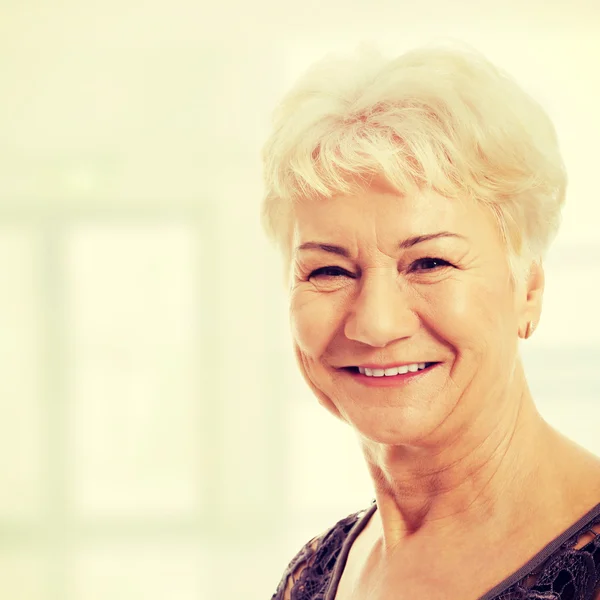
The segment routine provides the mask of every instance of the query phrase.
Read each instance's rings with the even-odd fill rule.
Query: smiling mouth
[[[390,377],[423,371],[434,365],[439,364],[438,362],[422,362],[384,369],[382,368],[373,368],[353,366],[351,367],[344,367],[343,369],[350,373],[364,375],[364,376],[377,378]]]

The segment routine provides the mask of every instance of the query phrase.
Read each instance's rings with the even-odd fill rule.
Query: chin
[[[444,421],[444,416],[429,414],[414,414],[416,411],[409,411],[413,414],[406,415],[407,410],[399,409],[379,410],[379,414],[375,416],[361,415],[347,415],[345,420],[352,426],[360,438],[379,444],[390,445],[411,445],[415,446],[426,445],[430,442],[433,435]]]

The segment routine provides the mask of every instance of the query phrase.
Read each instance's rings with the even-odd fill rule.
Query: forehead
[[[476,201],[448,198],[430,191],[403,195],[384,188],[372,187],[358,193],[350,195],[336,195],[331,198],[303,200],[294,207],[294,236],[296,242],[319,241],[314,238],[356,239],[357,243],[366,242],[374,236],[381,241],[389,240],[395,244],[402,238],[444,231],[460,234],[475,241],[498,233],[492,213]]]

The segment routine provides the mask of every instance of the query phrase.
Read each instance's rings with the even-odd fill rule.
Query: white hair
[[[564,202],[567,179],[554,127],[544,110],[509,77],[475,51],[445,47],[431,47],[414,50],[389,60],[371,48],[360,50],[350,57],[330,56],[312,66],[282,100],[274,113],[273,130],[263,149],[265,194],[262,209],[263,224],[268,236],[277,243],[289,263],[294,202],[309,197],[325,197],[356,192],[375,175],[383,176],[401,194],[429,188],[449,198],[472,198],[485,204],[494,214],[505,242],[512,275],[519,280],[530,260],[541,260],[559,227],[561,208]]]

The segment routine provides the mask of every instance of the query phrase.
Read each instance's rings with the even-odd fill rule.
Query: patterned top
[[[520,569],[484,595],[479,600],[600,600],[600,534],[592,530],[600,523],[600,503],[598,505],[545,547]],[[290,589],[290,600],[334,600],[338,585],[352,544],[377,508],[374,504],[368,509],[344,518],[324,534],[305,545],[288,566],[272,600],[283,600],[286,587]],[[592,539],[580,548],[576,548],[579,541],[587,533]]]

